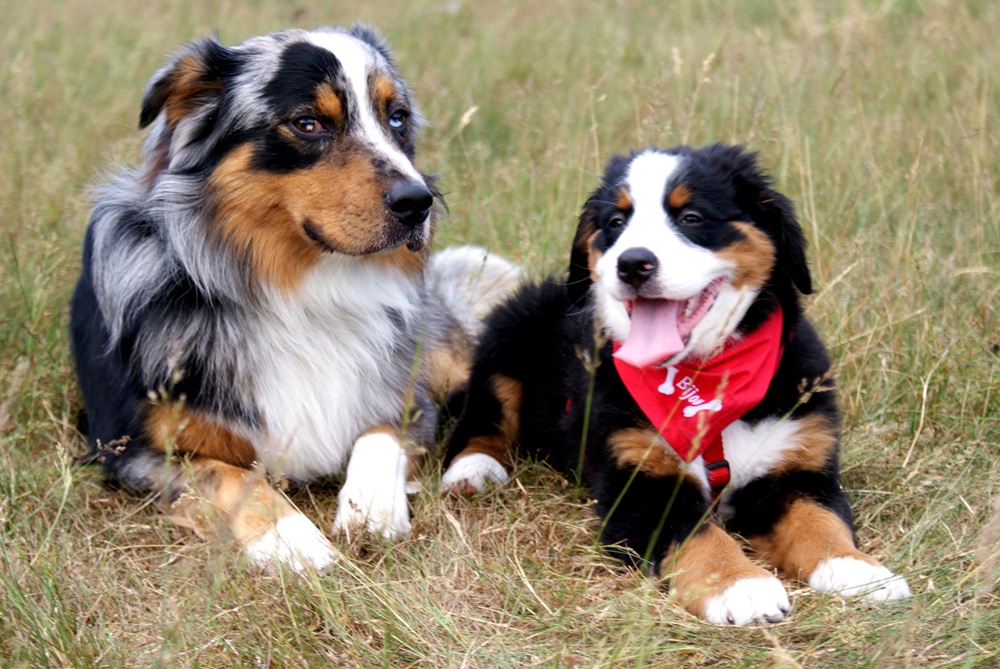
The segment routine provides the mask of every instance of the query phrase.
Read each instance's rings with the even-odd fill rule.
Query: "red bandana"
[[[724,347],[720,353],[707,359],[687,361],[665,367],[637,368],[614,357],[614,364],[626,388],[646,416],[680,457],[688,463],[704,453],[710,486],[715,493],[726,485],[729,479],[728,463],[724,459],[721,434],[724,429],[740,418],[762,400],[776,371],[781,358],[782,313],[778,308],[761,326],[742,339]],[[618,342],[614,342],[614,351],[620,348]]]

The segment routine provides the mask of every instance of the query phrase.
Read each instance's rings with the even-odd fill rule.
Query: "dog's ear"
[[[758,197],[758,204],[772,230],[777,246],[777,254],[782,260],[778,265],[778,271],[784,271],[794,286],[804,295],[812,294],[811,277],[806,256],[806,243],[803,231],[797,220],[792,202],[786,197],[770,188],[763,188]]]
[[[600,233],[599,221],[602,214],[617,201],[612,191],[621,181],[635,153],[631,155],[615,155],[608,162],[602,177],[601,185],[590,195],[583,208],[573,242],[570,259],[568,281],[568,295],[572,304],[581,304],[586,297],[592,284],[593,268],[598,259],[593,257],[595,236]]]
[[[232,52],[221,44],[216,37],[197,41],[187,46],[165,66],[152,77],[147,86],[142,103],[139,122],[139,129],[145,128],[154,122],[161,112],[165,113],[166,121],[169,126],[175,126],[197,110],[215,107],[223,91],[226,73],[230,71],[235,60]]]
[[[802,294],[812,293],[811,279],[806,256],[806,245],[803,232],[797,220],[792,202],[786,197],[772,188],[773,177],[759,166],[757,154],[738,146],[718,145],[708,148],[718,153],[733,169],[738,202],[769,235],[774,241],[778,257],[782,259],[777,266],[778,278],[784,278]]]
[[[567,293],[571,304],[582,304],[586,297],[592,284],[591,267],[591,240],[598,231],[597,220],[598,213],[597,206],[597,199],[603,188],[594,192],[587,201],[580,216],[571,251],[567,284]]]

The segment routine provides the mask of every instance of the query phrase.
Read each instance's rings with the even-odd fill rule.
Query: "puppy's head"
[[[411,162],[420,116],[402,79],[398,76],[384,43],[370,30],[361,26],[348,30],[287,31],[253,38],[229,48],[210,38],[190,45],[151,78],[142,104],[140,127],[153,126],[145,148],[144,181],[152,190],[179,191],[203,204],[217,239],[237,254],[239,261],[252,275],[285,285],[294,284],[299,275],[326,253],[360,256],[382,252],[415,253],[424,248],[432,233],[433,187]]]
[[[577,304],[590,294],[600,325],[622,346],[616,355],[639,368],[710,355],[738,331],[752,326],[748,312],[754,304],[797,310],[798,294],[812,291],[801,231],[789,200],[770,187],[770,180],[757,164],[755,155],[735,146],[715,145],[697,150],[682,146],[667,150],[646,150],[627,157],[617,156],[609,162],[600,187],[587,199],[573,245],[568,286],[570,297]]]

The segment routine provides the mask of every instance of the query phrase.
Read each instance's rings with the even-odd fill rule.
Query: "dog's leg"
[[[673,596],[688,611],[713,623],[743,625],[755,622],[778,622],[790,609],[787,594],[779,581],[771,574],[750,562],[734,539],[706,519],[710,510],[706,485],[651,428],[627,428],[612,432],[606,440],[611,462],[593,463],[607,474],[595,480],[595,494],[598,499],[597,511],[605,521],[601,540],[613,550],[622,544],[650,562],[659,574],[668,578]],[[635,562],[628,554],[621,554],[625,560]]]
[[[363,528],[387,538],[397,538],[407,536],[411,529],[406,491],[409,466],[408,457],[396,428],[389,426],[380,426],[365,433],[355,441],[347,469],[346,478],[339,494],[339,504],[333,530],[349,534],[354,529]]]
[[[339,555],[320,530],[279,492],[273,489],[261,474],[253,470],[254,451],[248,442],[222,426],[177,403],[157,403],[146,408],[145,424],[149,448],[124,461],[118,468],[119,477],[142,488],[152,488],[160,493],[160,504],[172,520],[204,537],[215,535],[220,527],[227,526],[230,533],[245,549],[252,565],[269,569],[280,562],[298,571],[327,569]],[[163,457],[166,452],[188,457],[170,465]]]
[[[506,468],[511,465],[514,439],[518,432],[522,393],[522,385],[517,379],[495,374],[484,387],[470,386],[466,412],[459,422],[449,442],[447,458],[449,463],[441,481],[441,488],[448,492],[462,494],[473,494],[480,491],[489,483],[500,485],[507,483],[509,476]]]
[[[786,592],[780,581],[767,571],[753,564],[746,556],[735,540],[719,527],[711,523],[704,523],[694,535],[684,541],[661,562],[661,573],[670,575],[670,585],[674,598],[688,611],[716,624],[744,625],[757,622],[772,623],[781,621],[791,608]]]
[[[232,536],[244,547],[251,563],[260,569],[270,569],[280,563],[297,571],[326,570],[337,560],[338,554],[320,530],[257,472],[226,464],[217,460],[196,457],[182,462],[170,479],[169,489],[173,493],[164,497],[164,510],[172,521],[193,531],[204,538],[215,535],[220,524],[227,526]]]
[[[786,576],[803,580],[821,592],[834,592],[849,596],[856,595],[872,601],[899,599],[911,595],[905,579],[894,574],[876,560],[856,548],[851,528],[843,518],[832,510],[806,498],[800,498],[790,503],[784,513],[769,532],[749,538],[752,546]]]
[[[858,550],[855,543],[851,510],[839,481],[838,448],[839,439],[831,392],[813,394],[811,401],[817,408],[789,421],[784,426],[795,430],[774,430],[775,434],[783,432],[794,435],[784,447],[782,459],[768,468],[767,473],[735,490],[724,504],[732,508],[733,514],[727,521],[727,528],[746,537],[756,551],[788,577],[804,580],[820,591],[862,596],[870,600],[896,599],[909,596],[909,589],[904,579],[895,575],[872,558]],[[729,462],[737,467],[748,460],[734,452]]]

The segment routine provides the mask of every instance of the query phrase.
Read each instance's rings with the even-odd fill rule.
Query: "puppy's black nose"
[[[617,274],[620,280],[631,285],[637,289],[651,277],[655,274],[658,266],[658,259],[649,249],[641,247],[635,247],[626,250],[618,257]]]
[[[431,193],[424,185],[414,181],[400,180],[391,187],[385,197],[386,206],[395,217],[403,224],[412,227],[421,224],[426,218],[433,203],[433,197]]]

